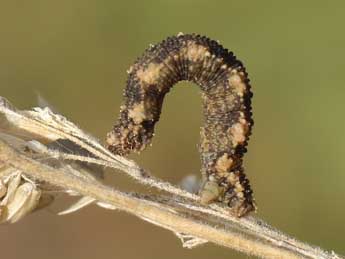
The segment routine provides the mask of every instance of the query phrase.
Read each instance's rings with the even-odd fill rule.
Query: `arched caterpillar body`
[[[215,41],[196,34],[179,35],[168,38],[160,43],[149,48],[143,54],[130,69],[124,96],[124,103],[121,107],[120,115],[117,123],[107,135],[107,146],[114,154],[125,155],[132,151],[141,151],[149,144],[153,136],[155,123],[159,120],[164,97],[175,83],[182,80],[190,81],[199,85],[202,91],[204,125],[201,129],[201,141],[199,147],[202,165],[203,184],[200,193],[202,203],[206,204],[217,201],[225,202],[235,214],[240,217],[255,209],[252,193],[248,180],[243,172],[242,161],[253,123],[251,116],[251,99],[252,95],[247,74],[243,65],[234,55]]]

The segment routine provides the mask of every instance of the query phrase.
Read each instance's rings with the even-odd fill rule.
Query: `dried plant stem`
[[[333,253],[328,253],[320,249],[304,244],[285,235],[273,229],[255,218],[249,217],[246,219],[236,219],[217,216],[212,208],[203,207],[193,201],[170,196],[169,197],[159,196],[132,194],[121,192],[99,183],[91,182],[84,179],[67,173],[62,170],[56,169],[35,160],[23,153],[19,152],[0,139],[0,161],[12,167],[25,172],[28,175],[37,179],[46,181],[57,186],[77,192],[82,195],[92,197],[98,201],[110,204],[119,209],[128,212],[162,227],[173,231],[176,233],[183,233],[223,246],[235,249],[244,253],[264,258],[343,258]]]

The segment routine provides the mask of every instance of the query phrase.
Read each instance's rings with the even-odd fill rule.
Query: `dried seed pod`
[[[153,136],[155,123],[159,120],[164,97],[175,83],[182,80],[192,81],[198,85],[202,91],[203,109],[205,123],[201,130],[201,137],[200,150],[204,183],[200,191],[201,202],[208,203],[219,201],[227,204],[236,215],[240,217],[255,209],[252,193],[249,183],[243,171],[242,160],[253,123],[251,116],[251,99],[252,95],[247,74],[243,65],[234,55],[215,41],[203,36],[192,34],[179,34],[147,49],[128,71],[129,75],[124,95],[124,103],[121,107],[119,119],[111,132],[107,135],[107,146],[114,154],[125,155],[132,151],[141,151],[149,144]]]
[[[39,203],[41,195],[41,192],[33,182],[28,181],[24,178],[23,178],[21,173],[14,173],[8,177],[4,183],[6,187],[6,193],[0,201],[0,223],[7,222],[13,223],[16,222],[28,214],[35,209],[36,209]]]

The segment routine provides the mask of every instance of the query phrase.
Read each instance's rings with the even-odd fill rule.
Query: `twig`
[[[98,181],[91,181],[86,178],[70,173],[62,168],[56,168],[35,158],[0,138],[0,163],[22,172],[30,178],[48,183],[79,194],[135,215],[156,225],[172,231],[185,242],[185,247],[192,247],[207,242],[211,242],[262,258],[316,258],[320,259],[343,258],[333,252],[329,253],[318,248],[310,246],[281,233],[255,217],[236,218],[217,205],[203,206],[198,203],[198,196],[189,193],[151,176],[133,162],[124,158],[112,155],[95,140],[76,128],[74,124],[63,120],[61,116],[52,114],[50,111],[44,110],[46,115],[42,116],[42,110],[35,110],[35,112],[19,112],[10,107],[8,103],[0,99],[0,113],[3,113],[10,122],[17,127],[36,134],[40,132],[41,137],[54,141],[61,138],[68,139],[77,145],[82,147],[90,153],[91,157],[74,154],[69,154],[37,146],[36,147],[41,153],[67,164],[67,159],[87,162],[120,169],[134,178],[141,183],[164,190],[164,193],[156,196],[122,192],[109,187]],[[2,175],[0,169],[0,180]]]

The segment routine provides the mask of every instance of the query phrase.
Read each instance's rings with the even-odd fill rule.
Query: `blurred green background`
[[[1,0],[0,21],[0,95],[7,98],[18,107],[27,108],[37,105],[37,92],[49,101],[57,110],[103,141],[117,116],[126,79],[126,70],[150,43],[155,43],[179,32],[196,32],[221,41],[224,46],[232,50],[245,64],[250,76],[254,93],[253,106],[255,125],[244,164],[259,207],[257,215],[276,227],[304,241],[345,254],[344,236],[345,228],[345,158],[345,80],[343,71],[345,67],[344,1],[208,1],[204,0],[130,1],[122,2],[101,0],[95,1],[39,1]],[[136,259],[161,258],[248,258],[235,252],[209,244],[192,250],[183,249],[178,239],[173,234],[127,214],[90,207],[74,214],[58,217],[49,210],[38,212],[13,225],[0,226],[0,248],[1,258],[120,258]],[[199,89],[188,83],[179,83],[167,97],[152,147],[133,159],[159,177],[177,184],[188,174],[199,174],[200,165],[197,145],[202,122]],[[126,183],[130,190],[134,190],[126,178],[109,174],[109,184]]]

